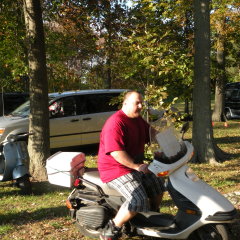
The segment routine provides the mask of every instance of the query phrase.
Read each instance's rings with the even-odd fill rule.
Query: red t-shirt
[[[98,167],[101,179],[104,182],[108,182],[112,180],[128,173],[132,172],[133,170],[117,162],[110,154],[111,152],[125,150],[133,159],[134,157],[136,164],[137,162],[141,163],[143,159],[144,151],[144,147],[145,143],[149,142],[149,125],[142,117],[134,118],[129,118],[121,109],[108,119],[104,125],[100,137],[100,142],[98,156]]]

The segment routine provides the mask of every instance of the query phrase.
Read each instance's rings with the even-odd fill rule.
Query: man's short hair
[[[123,99],[123,102],[131,95],[134,93],[136,93],[142,95],[139,91],[134,90],[130,90],[126,92]]]

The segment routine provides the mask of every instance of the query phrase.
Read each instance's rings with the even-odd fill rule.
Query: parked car
[[[29,96],[29,94],[27,93],[14,92],[10,93],[0,93],[0,116],[9,114],[11,112],[23,103],[28,100]]]
[[[225,114],[228,120],[229,119],[240,118],[240,82],[236,82],[234,83],[229,83],[226,85],[225,94]]]
[[[57,148],[92,144],[99,143],[99,135],[103,125],[107,118],[115,112],[118,108],[118,104],[111,105],[110,103],[111,99],[118,96],[126,90],[123,89],[110,89],[106,90],[86,90],[57,93],[53,93],[49,94],[49,107],[50,141],[50,148]],[[20,134],[28,132],[29,128],[29,122],[30,102],[27,101],[8,115],[0,118],[0,143],[10,134]]]

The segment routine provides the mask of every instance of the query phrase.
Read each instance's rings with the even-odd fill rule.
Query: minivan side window
[[[232,98],[234,100],[239,100],[240,99],[240,95],[239,94],[240,90],[236,89],[234,89],[232,93],[231,99]]]
[[[95,113],[106,112],[117,111],[118,109],[118,104],[110,105],[112,98],[119,96],[119,93],[104,93],[102,94],[93,94],[78,96],[78,101],[77,114],[81,115],[82,114],[88,114]]]
[[[49,107],[49,111],[51,119],[52,118],[57,118],[62,117],[75,116],[76,114],[76,101],[74,96],[70,96],[72,97],[67,97],[59,99],[51,104]]]

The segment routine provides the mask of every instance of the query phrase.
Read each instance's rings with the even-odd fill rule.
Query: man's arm
[[[116,161],[123,165],[127,167],[135,170],[144,172],[145,173],[147,169],[148,164],[135,164],[134,161],[129,155],[126,151],[114,151],[109,154],[116,160]]]

